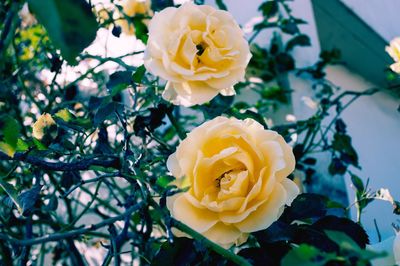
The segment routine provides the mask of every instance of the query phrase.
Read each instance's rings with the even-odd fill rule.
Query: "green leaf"
[[[194,245],[192,239],[184,238],[175,238],[173,243],[169,243],[167,242],[163,243],[159,251],[154,258],[151,264],[155,266],[174,265],[189,265],[193,264],[196,260],[196,253]]]
[[[351,174],[351,179],[352,183],[356,189],[358,191],[356,192],[362,193],[364,190],[364,185],[362,179],[357,176],[353,174]]]
[[[269,18],[274,16],[278,13],[279,9],[279,7],[278,2],[274,0],[269,0],[271,1],[267,1],[260,5],[259,10],[260,11],[261,11],[264,17]]]
[[[294,37],[290,40],[288,42],[286,45],[286,51],[290,51],[291,50],[296,46],[310,46],[311,44],[310,38],[306,35],[305,34],[301,34]]]
[[[17,142],[16,151],[24,152],[28,150],[29,148],[29,147],[28,143],[27,143],[20,138],[18,138]]]
[[[302,244],[296,248],[292,250],[282,259],[281,264],[283,266],[294,266],[292,265],[301,266],[321,266],[325,265],[326,260],[323,260],[317,261],[317,257],[320,256],[321,252],[320,250],[312,246],[306,245],[307,244]]]
[[[71,114],[69,110],[66,108],[59,110],[54,116],[54,117],[61,119],[66,122],[68,122],[74,118],[73,114]]]
[[[332,148],[337,151],[341,153],[341,158],[347,162],[357,167],[358,165],[358,157],[357,153],[353,147],[351,141],[351,137],[347,135],[342,133],[337,132],[334,134],[334,138],[332,142]]]
[[[156,184],[164,188],[166,188],[170,182],[172,182],[175,178],[173,176],[165,175],[160,177],[159,177],[156,182]]]
[[[71,64],[76,63],[76,58],[84,48],[85,48],[95,39],[98,26],[90,5],[87,1],[83,0],[28,0],[30,10],[35,14],[39,22],[45,27],[50,38],[54,45],[59,48],[64,59],[68,61]]]
[[[282,25],[280,27],[282,31],[288,34],[293,35],[299,33],[300,31],[295,20],[291,19],[286,19],[288,20],[283,20]]]
[[[291,222],[295,220],[301,220],[313,218],[317,218],[322,217],[326,215],[327,209],[326,203],[327,199],[320,195],[311,193],[302,193],[292,202],[291,206],[286,208],[284,213],[281,218],[288,222]]]
[[[258,122],[266,129],[268,129],[268,126],[266,122],[265,121],[264,117],[260,114],[250,110],[246,110],[245,112],[239,112],[238,110],[232,109],[226,113],[242,120],[249,118],[254,120]]]
[[[333,241],[342,249],[348,250],[352,250],[357,251],[361,249],[357,243],[350,237],[345,234],[345,233],[338,231],[329,230],[325,230],[326,235]]]
[[[14,187],[10,184],[0,179],[0,186],[7,194],[12,201],[16,206],[19,212],[22,213],[22,209],[21,204],[18,198],[18,193]]]
[[[138,67],[132,76],[133,81],[136,83],[141,83],[143,78],[146,71],[145,67],[143,66],[145,65],[142,65]]]
[[[113,97],[127,88],[131,82],[132,79],[130,71],[118,71],[109,76],[109,80],[106,85],[107,89],[110,91],[110,95]]]
[[[361,248],[365,248],[368,243],[369,245],[369,239],[367,234],[363,228],[358,224],[351,220],[346,218],[337,217],[332,215],[329,215],[322,218],[313,224],[313,228],[320,231],[324,231],[328,230],[335,231],[339,231],[345,234],[350,237],[353,241],[355,243]]]
[[[0,150],[7,154],[8,156],[12,157],[14,154],[17,148],[19,132],[20,132],[20,127],[18,123],[15,119],[8,115],[5,115],[0,117]]]
[[[37,200],[38,200],[40,195],[39,196],[42,186],[40,185],[35,185],[35,186],[28,190],[23,192],[18,196],[18,200],[20,203],[21,208],[20,212],[25,216],[28,216],[32,211],[35,205]]]
[[[135,16],[132,20],[133,24],[135,28],[135,34],[136,38],[140,40],[145,44],[147,43],[148,37],[148,29],[146,25],[143,21],[143,18],[139,16]]]
[[[111,102],[99,108],[94,117],[93,124],[96,126],[100,125],[101,123],[111,116],[115,114],[116,111],[121,112],[123,107],[124,106],[116,102]]]

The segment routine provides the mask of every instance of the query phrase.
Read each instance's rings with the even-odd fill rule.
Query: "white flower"
[[[233,86],[238,82],[244,80],[245,70],[251,56],[248,44],[243,36],[243,32],[233,18],[230,13],[205,5],[198,6],[188,2],[177,8],[169,7],[154,15],[149,26],[149,37],[145,57],[145,66],[149,72],[168,81],[163,96],[167,100],[177,105],[190,106],[207,102],[220,93],[224,95],[231,95],[235,93]]]
[[[400,73],[400,37],[397,37],[390,42],[390,46],[387,46],[386,48],[386,52],[389,53],[389,54],[395,62],[390,67],[392,70],[393,71],[397,73]]]

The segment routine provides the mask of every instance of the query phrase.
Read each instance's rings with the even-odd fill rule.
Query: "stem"
[[[251,263],[250,263],[245,259],[243,257],[239,256],[228,250],[211,241],[199,233],[188,226],[176,220],[172,220],[172,225],[183,232],[188,234],[198,241],[199,241],[206,246],[222,256],[238,265],[245,266],[251,266]]]
[[[21,246],[29,246],[48,242],[52,242],[67,239],[75,238],[88,232],[97,230],[101,228],[114,223],[121,220],[124,220],[126,216],[130,216],[134,212],[140,209],[144,203],[140,202],[127,209],[124,213],[108,219],[104,219],[101,223],[89,225],[79,229],[73,230],[63,233],[56,233],[35,238],[27,239],[22,240],[11,237],[5,234],[0,234],[0,239],[4,240],[16,245]]]

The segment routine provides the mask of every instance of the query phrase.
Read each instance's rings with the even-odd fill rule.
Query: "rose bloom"
[[[38,119],[33,125],[32,132],[32,136],[38,140],[42,140],[46,133],[46,130],[50,132],[53,138],[55,138],[57,134],[58,133],[52,129],[56,127],[56,123],[50,114],[44,113]]]
[[[246,241],[249,233],[265,229],[278,219],[282,213],[285,205],[289,205],[299,193],[299,189],[294,182],[286,177],[295,169],[295,159],[291,148],[277,132],[264,129],[262,125],[252,119],[240,120],[234,118],[218,117],[201,125],[188,134],[187,138],[180,143],[175,153],[168,158],[167,165],[168,169],[177,179],[174,183],[180,188],[190,187],[187,192],[177,194],[167,199],[167,204],[172,216],[220,245],[227,248],[234,244],[238,245]]]
[[[235,92],[232,85],[244,80],[245,70],[251,56],[247,41],[243,38],[243,33],[233,18],[230,13],[205,5],[195,5],[189,2],[177,8],[169,7],[154,15],[149,25],[149,37],[145,55],[145,66],[149,72],[168,81],[162,97],[176,105],[190,106],[207,102],[219,94],[232,96]]]
[[[390,66],[391,70],[397,73],[400,73],[400,37],[397,37],[390,42],[390,46],[388,46],[387,45],[386,50],[395,62]]]
[[[372,266],[385,266],[400,265],[400,232],[399,232],[394,236],[389,238],[381,242],[377,243],[373,245],[367,246],[367,249],[377,252],[385,252],[386,256],[372,260],[371,263]]]
[[[115,22],[118,26],[120,26],[123,33],[127,35],[134,35],[135,33],[135,28],[132,22],[129,22],[124,16],[133,17],[137,15],[143,15],[150,16],[152,15],[151,4],[150,0],[126,0],[122,2],[122,4],[123,14],[119,14],[119,15]],[[144,20],[145,24],[149,20]]]

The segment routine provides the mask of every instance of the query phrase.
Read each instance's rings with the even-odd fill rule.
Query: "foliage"
[[[304,187],[313,182],[317,157],[315,153],[329,153],[332,159],[328,169],[332,175],[349,175],[355,188],[359,213],[374,199],[388,200],[394,207],[395,212],[399,212],[399,204],[384,191],[372,192],[361,178],[352,173],[350,169],[360,167],[357,153],[340,114],[357,98],[375,93],[381,89],[369,89],[364,92],[342,91],[325,79],[324,68],[338,61],[340,53],[336,51],[322,52],[320,61],[307,69],[297,69],[292,50],[311,45],[309,37],[301,32],[299,26],[306,22],[292,15],[288,0],[266,0],[259,8],[264,20],[256,25],[250,43],[265,29],[273,29],[275,33],[268,48],[252,44],[252,57],[247,73],[247,80],[236,85],[237,96],[218,96],[205,105],[182,109],[162,100],[159,93],[165,87],[163,82],[147,73],[144,67],[131,65],[127,59],[144,52],[139,50],[117,57],[95,55],[83,50],[95,39],[97,28],[112,25],[111,33],[120,36],[112,14],[121,8],[113,3],[109,19],[102,23],[96,22],[96,7],[83,0],[28,0],[30,10],[38,21],[25,26],[17,14],[26,2],[6,0],[0,4],[0,91],[0,198],[0,259],[2,265],[27,264],[43,265],[47,263],[71,265],[85,265],[91,262],[90,254],[100,254],[102,265],[117,264],[225,265],[250,263],[256,265],[367,265],[371,259],[383,255],[364,250],[369,239],[361,225],[347,218],[347,207],[317,194],[303,193],[284,212],[280,219],[267,229],[253,234],[247,243],[235,249],[225,250],[171,218],[166,208],[166,198],[179,192],[166,168],[166,158],[174,151],[176,146],[194,126],[220,115],[255,119],[265,127],[277,131],[293,144],[297,162],[296,169],[305,173]],[[288,87],[284,79],[290,70],[314,79],[318,110],[309,118],[288,124],[276,120],[273,126],[268,119],[277,108],[290,104],[292,88]],[[32,125],[43,112],[51,114],[57,125],[54,138],[40,140],[32,137]],[[144,16],[131,17],[137,39],[146,42],[148,35]],[[152,9],[156,11],[172,5],[172,1],[152,1]],[[254,103],[240,100],[240,95],[248,91],[255,92]],[[194,238],[176,237],[172,234],[177,228]],[[221,9],[228,9],[222,0],[217,0],[216,5]],[[291,35],[286,43],[282,43],[282,34]],[[74,79],[66,81],[67,73],[74,73]],[[110,63],[118,67],[109,69],[103,67]],[[341,213],[342,217],[331,215]]]

